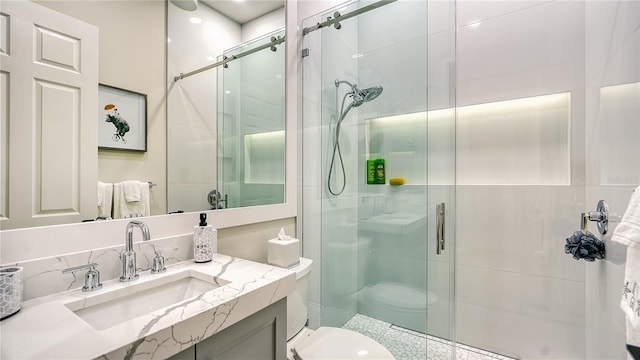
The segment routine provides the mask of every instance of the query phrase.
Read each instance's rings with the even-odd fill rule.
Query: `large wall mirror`
[[[89,169],[88,176],[57,170],[61,159],[43,151],[16,159],[18,139],[13,139],[12,112],[17,106],[2,102],[0,132],[3,146],[0,150],[0,167],[2,178],[0,200],[0,230],[20,229],[38,226],[77,223],[98,218],[96,191],[98,181],[115,184],[127,180],[154,183],[149,192],[150,207],[146,215],[215,210],[210,223],[223,227],[295,216],[295,171],[284,171],[295,165],[294,138],[285,136],[285,123],[295,126],[293,119],[285,120],[285,113],[295,113],[295,106],[285,107],[285,46],[285,1],[231,0],[120,1],[116,0],[64,1],[40,1],[25,2],[40,7],[46,12],[42,19],[57,18],[62,30],[49,31],[51,26],[41,26],[40,36],[35,38],[44,49],[67,49],[73,52],[75,40],[83,40],[83,34],[64,36],[64,27],[77,20],[94,26],[99,39],[88,37],[96,46],[93,62],[97,73],[92,84],[101,84],[146,96],[146,151],[98,149],[96,133],[99,115],[97,109],[90,115],[92,134],[77,136],[92,144],[86,152],[71,146],[68,152],[78,156],[69,165]],[[0,56],[9,56],[4,44],[17,45],[19,41],[9,41],[12,27],[21,22],[11,18],[9,7],[0,5],[1,19],[2,50]],[[11,72],[22,67],[21,63],[4,57],[0,73],[4,92],[14,86],[25,88]],[[54,80],[46,81],[38,93],[75,101]],[[63,140],[76,133],[51,126],[53,142],[48,147],[65,149]],[[176,81],[174,77],[218,62],[226,58],[233,58],[228,64]],[[49,168],[51,184],[45,193],[37,170]],[[33,144],[23,144],[31,149],[41,150],[37,141],[44,128],[36,128]],[[18,186],[34,197],[26,202],[13,190]],[[19,220],[11,206],[20,201],[25,218]],[[67,202],[59,212],[52,201],[51,210],[45,208],[49,200]],[[65,117],[64,111],[61,116],[48,116],[52,122]],[[68,109],[51,100],[52,108]],[[56,54],[41,52],[57,62]],[[23,172],[24,169],[36,169],[34,173]],[[67,193],[58,191],[60,183]],[[271,44],[273,38],[283,40]],[[250,52],[266,44],[266,48]]]

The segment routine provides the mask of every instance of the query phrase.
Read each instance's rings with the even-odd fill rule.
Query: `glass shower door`
[[[311,286],[312,326],[336,326],[358,331],[382,343],[399,359],[425,359],[428,348],[438,352],[438,358],[448,358],[452,353],[453,328],[452,324],[455,175],[455,59],[454,2],[437,2],[397,1],[340,22],[339,30],[334,26],[307,33],[303,41],[303,123],[303,236],[305,240],[304,255],[316,260]],[[312,26],[339,13],[343,16],[373,3],[361,1],[305,20],[302,27]],[[428,334],[441,339],[438,350],[427,339]]]

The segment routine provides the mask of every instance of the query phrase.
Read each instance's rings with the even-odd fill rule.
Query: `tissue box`
[[[298,239],[288,239],[284,240],[276,239],[268,240],[267,259],[268,264],[284,268],[288,268],[299,263],[300,249],[300,243]]]

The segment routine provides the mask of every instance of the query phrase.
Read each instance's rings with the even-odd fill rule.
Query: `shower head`
[[[382,93],[383,89],[381,86],[373,86],[375,87],[368,88],[361,90],[355,87],[351,95],[353,99],[352,106],[357,107],[361,105],[365,102],[371,101],[375,99]]]
[[[384,87],[380,86],[375,86],[360,91],[359,94],[364,100],[364,102],[368,102],[373,100],[377,98],[382,92]]]
[[[350,93],[353,99],[352,106],[357,107],[361,105],[365,102],[371,101],[377,98],[381,94],[383,90],[383,86],[376,86],[368,88],[362,90],[358,88],[356,84],[352,84],[348,81],[335,79],[335,83],[336,87],[343,83],[349,85],[352,90]]]

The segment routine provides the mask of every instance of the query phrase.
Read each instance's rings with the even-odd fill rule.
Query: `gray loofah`
[[[565,249],[565,253],[572,254],[574,259],[578,260],[583,259],[587,261],[595,261],[595,259],[604,259],[605,255],[605,243],[597,238],[595,235],[589,232],[585,233],[581,231],[575,231],[570,237],[566,239]]]

